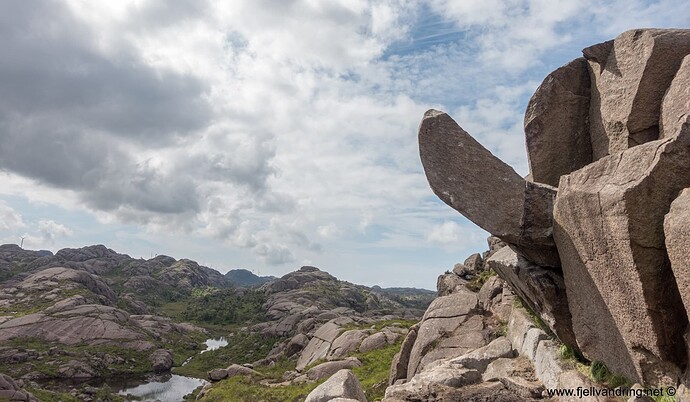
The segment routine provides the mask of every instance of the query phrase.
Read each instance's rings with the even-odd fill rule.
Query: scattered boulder
[[[367,399],[359,381],[352,371],[347,369],[343,369],[334,374],[325,382],[313,390],[306,398],[304,402],[326,402],[334,400],[337,398],[343,398],[363,402],[367,402]]]
[[[301,333],[299,333],[292,338],[288,343],[285,350],[285,355],[288,357],[292,356],[300,352],[307,346],[309,342],[309,338],[305,335]]]
[[[437,282],[437,292],[438,296],[446,296],[457,292],[458,289],[465,286],[468,282],[460,276],[453,272],[439,275]]]
[[[483,270],[483,261],[482,256],[478,253],[474,253],[467,258],[462,265],[467,269],[467,271],[471,273],[475,273]]]
[[[16,401],[35,402],[39,402],[39,400],[30,393],[24,390],[16,383],[14,379],[7,375],[0,373],[0,400]]]
[[[341,359],[354,352],[357,350],[361,342],[372,332],[368,330],[348,330],[343,333],[334,340],[326,356],[327,360],[336,360]]]
[[[172,368],[173,364],[173,358],[171,350],[162,349],[158,349],[151,354],[149,358],[155,373],[159,373],[168,371]]]
[[[397,380],[403,379],[407,379],[407,373],[411,354],[417,338],[419,327],[419,323],[410,329],[402,343],[400,351],[394,357],[391,365],[389,385],[395,384]]]
[[[322,363],[310,369],[306,372],[306,376],[309,380],[316,381],[328,377],[341,370],[346,369],[351,369],[362,365],[361,361],[354,357],[348,357],[347,359],[336,361],[331,361]]]
[[[373,350],[380,349],[388,345],[388,339],[387,335],[383,332],[379,332],[369,336],[362,341],[359,347],[359,350],[362,354]]]

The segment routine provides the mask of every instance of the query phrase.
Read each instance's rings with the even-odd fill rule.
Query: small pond
[[[182,376],[174,374],[153,377],[148,382],[134,381],[130,384],[126,383],[117,384],[118,386],[111,385],[114,389],[119,389],[118,395],[131,395],[139,398],[139,400],[147,402],[159,400],[167,402],[182,402],[184,396],[194,391],[197,387],[202,386],[207,383],[207,381],[191,377]],[[227,340],[223,337],[216,339],[208,339],[205,341],[206,349],[200,352],[200,354],[208,351],[217,349],[228,345]],[[187,364],[194,356],[192,356],[183,363],[183,365]]]
[[[202,386],[207,383],[207,381],[195,378],[182,376],[174,374],[170,374],[162,378],[158,378],[155,380],[128,388],[124,388],[117,393],[120,395],[131,395],[137,397],[139,400],[149,402],[159,400],[167,402],[182,402],[184,396],[194,391],[197,387]]]

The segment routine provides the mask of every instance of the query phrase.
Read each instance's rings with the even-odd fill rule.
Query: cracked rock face
[[[591,133],[594,155],[594,160],[659,138],[659,119],[662,100],[684,57],[690,53],[690,30],[637,29],[625,32],[617,37],[610,45],[609,53],[599,59],[590,59],[592,79],[592,98],[590,110]]]
[[[672,140],[657,140],[602,159],[562,179],[554,209],[555,235],[563,260],[563,272],[577,341],[587,358],[604,361],[611,369],[637,380],[659,381],[653,371],[662,363],[673,363],[680,367],[685,366],[686,360],[682,336],[687,320],[665,247],[663,225],[666,212],[679,191],[690,185],[687,169],[690,165],[690,126],[686,125],[683,134]]]
[[[424,115],[419,134],[420,154],[430,186],[443,201],[510,246],[538,275],[531,275],[519,265],[497,272],[524,298],[537,307],[546,300],[552,307],[539,312],[558,334],[565,343],[580,349],[588,359],[602,361],[614,372],[647,384],[672,384],[689,379],[687,346],[683,336],[687,330],[690,301],[690,232],[690,173],[690,30],[637,29],[625,32],[613,40],[583,49],[583,56],[549,74],[532,98],[525,115],[525,133],[530,166],[529,182],[521,177],[472,138],[445,113],[431,110]],[[544,278],[549,278],[553,292],[544,292]],[[573,325],[565,324],[569,313]]]

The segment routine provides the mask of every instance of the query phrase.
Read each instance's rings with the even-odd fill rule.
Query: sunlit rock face
[[[625,32],[613,40],[586,48],[583,55],[548,75],[529,102],[525,118],[525,130],[530,172],[527,181],[483,147],[446,114],[432,109],[425,114],[419,130],[420,154],[430,186],[444,202],[509,245],[532,271],[558,285],[548,292],[535,291],[550,288],[516,268],[497,271],[505,280],[534,306],[562,306],[557,315],[551,309],[546,320],[563,342],[579,349],[588,359],[602,361],[614,372],[647,384],[675,384],[687,377],[687,346],[684,340],[690,308],[690,249],[687,245],[690,210],[690,173],[690,30],[637,29]]]

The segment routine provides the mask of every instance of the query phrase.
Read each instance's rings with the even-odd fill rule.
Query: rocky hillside
[[[475,140],[448,115],[432,109],[425,114],[419,130],[420,155],[432,190],[447,204],[509,245],[493,268],[565,345],[589,361],[596,362],[633,382],[649,386],[670,386],[689,385],[687,327],[690,308],[690,255],[689,244],[690,201],[690,65],[690,30],[639,29],[625,32],[613,40],[583,49],[583,55],[548,75],[531,99],[525,115],[525,133],[531,174],[524,179]]]
[[[342,281],[314,267],[305,267],[256,288],[235,287],[228,277],[190,260],[159,256],[148,260],[131,258],[100,245],[58,251],[54,256],[51,252],[24,250],[15,245],[2,245],[0,252],[0,372],[20,382],[53,379],[106,379],[118,376],[143,375],[168,371],[199,351],[202,341],[212,334],[243,339],[215,353],[210,352],[185,368],[185,374],[205,378],[218,362],[254,363],[259,366],[289,358],[297,362],[296,353],[308,345],[315,331],[328,322],[335,323],[344,330],[351,326],[369,326],[381,322],[402,322],[419,319],[430,301],[428,292],[409,291],[406,297],[387,297],[386,292]],[[305,360],[310,364],[325,357],[323,346]],[[398,340],[404,328],[396,327],[397,335],[388,332],[391,342]],[[24,392],[8,381],[6,391]],[[372,335],[377,331],[366,330],[361,333]],[[331,353],[329,358],[342,355]]]
[[[231,283],[233,286],[244,287],[253,287],[258,286],[278,278],[271,276],[259,276],[254,274],[250,271],[245,269],[235,269],[227,272],[225,276],[230,284]]]

